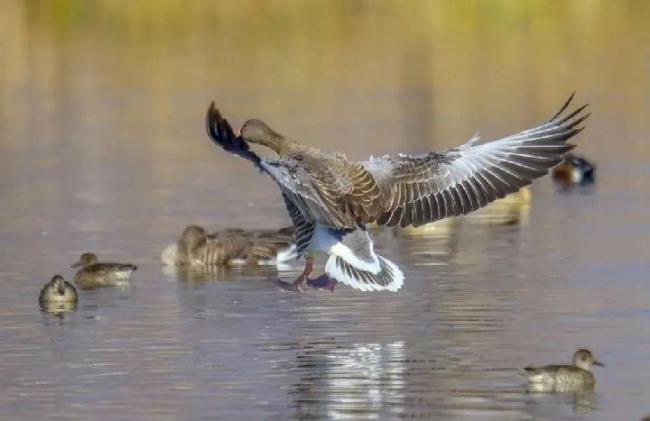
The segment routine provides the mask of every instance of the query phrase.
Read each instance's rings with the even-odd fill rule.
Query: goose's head
[[[71,266],[73,268],[80,267],[86,267],[94,264],[98,262],[98,258],[97,257],[94,253],[86,252],[81,255],[78,261]]]
[[[273,150],[278,154],[282,154],[285,149],[285,146],[289,141],[269,127],[264,121],[257,119],[251,119],[244,122],[239,133],[242,139],[248,143],[263,145]]]
[[[600,366],[604,366],[604,364],[596,360],[590,350],[584,349],[579,349],[574,353],[573,360],[573,365],[580,368],[585,370],[589,370],[592,365]]]

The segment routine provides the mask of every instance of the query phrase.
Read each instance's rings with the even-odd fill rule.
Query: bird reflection
[[[41,303],[41,309],[43,312],[59,318],[63,318],[65,313],[73,311],[76,311],[77,307],[77,302],[62,302],[58,303]]]
[[[375,413],[383,408],[389,403],[393,406],[402,404],[405,396],[405,345],[403,340],[384,344],[380,343],[363,343],[340,347],[331,341],[321,342],[304,345],[301,352],[297,357],[297,369],[300,374],[300,379],[291,386],[298,418],[312,417],[343,418],[356,418],[362,413],[371,411]]]
[[[569,388],[566,386],[558,386],[551,391],[554,392],[552,396],[564,395],[571,398],[569,402],[573,407],[573,412],[578,415],[584,415],[596,409],[596,403],[594,387],[593,386],[581,388]],[[529,385],[527,391],[534,400],[547,400],[549,397],[549,390],[545,389],[540,385]],[[542,407],[531,412],[531,415],[546,412]]]
[[[279,272],[283,270],[283,267],[268,266],[230,267],[211,265],[207,266],[192,267],[190,266],[162,266],[162,270],[165,275],[169,277],[174,277],[183,282],[192,286],[198,286],[209,283],[241,279],[262,278],[268,278],[277,277]]]

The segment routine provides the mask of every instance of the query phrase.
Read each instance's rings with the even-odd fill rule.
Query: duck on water
[[[460,146],[443,151],[412,155],[385,156],[360,162],[349,161],[343,154],[327,152],[303,144],[279,134],[259,119],[246,120],[237,134],[212,103],[206,115],[207,133],[213,142],[230,153],[249,160],[262,172],[270,176],[280,188],[286,208],[293,223],[298,256],[305,256],[305,269],[292,285],[296,291],[301,291],[313,269],[314,258],[321,253],[326,255],[325,273],[331,283],[340,282],[363,291],[397,291],[403,286],[404,275],[397,265],[374,252],[373,243],[365,227],[368,223],[391,226],[418,226],[445,218],[469,213],[520,189],[545,174],[562,160],[563,155],[576,146],[566,142],[584,128],[580,125],[589,115],[584,112],[586,105],[566,114],[572,95],[550,120],[533,128],[496,140],[480,144],[476,136]],[[259,144],[277,153],[277,158],[262,158],[249,148],[249,144]]]
[[[81,267],[77,272],[74,278],[75,284],[83,289],[91,289],[104,287],[125,286],[130,284],[130,278],[132,273],[137,270],[137,266],[130,264],[99,262],[95,253],[86,252],[81,255],[79,261],[73,264],[71,268]]]
[[[55,275],[41,290],[39,296],[39,303],[42,309],[52,313],[57,313],[72,310],[76,307],[78,300],[78,294],[74,286],[60,275]]]
[[[206,266],[267,265],[280,264],[296,257],[293,241],[293,231],[292,227],[275,230],[246,230],[235,228],[227,229],[210,234],[201,226],[191,225],[185,228],[176,244],[171,245],[164,249],[162,256],[162,262],[167,265],[202,267]]]
[[[529,380],[529,390],[537,392],[552,392],[575,391],[593,388],[596,382],[595,377],[590,370],[592,365],[604,367],[604,364],[596,360],[591,352],[586,349],[579,349],[574,353],[571,365],[548,365],[540,367],[526,367],[522,374]]]

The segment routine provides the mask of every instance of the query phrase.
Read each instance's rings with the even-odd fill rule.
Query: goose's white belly
[[[336,245],[339,244],[338,238],[333,235],[328,228],[320,224],[316,224],[310,245],[309,250],[309,254],[330,254],[331,249]]]

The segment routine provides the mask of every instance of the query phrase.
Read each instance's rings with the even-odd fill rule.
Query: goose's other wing
[[[236,135],[228,121],[222,117],[214,102],[212,102],[206,114],[206,130],[208,135],[214,143],[231,153],[253,162],[258,169],[263,170],[260,164],[261,159],[256,153],[250,150],[249,146],[240,136]]]
[[[315,225],[314,221],[311,220],[303,215],[303,214],[287,196],[287,194],[283,193],[284,202],[294,227],[293,235],[296,243],[296,249],[297,257],[302,256],[308,248],[311,243],[314,231]]]
[[[361,163],[373,176],[382,193],[382,215],[376,220],[379,225],[417,226],[452,216],[469,213],[530,183],[535,179],[548,173],[549,169],[561,161],[563,154],[576,146],[565,142],[583,129],[580,125],[589,115],[584,113],[585,105],[566,115],[564,114],[573,98],[572,94],[560,110],[549,121],[534,128],[497,140],[481,144],[476,144],[479,139],[475,137],[465,144],[440,153],[435,152],[414,156],[383,157],[366,161]]]

